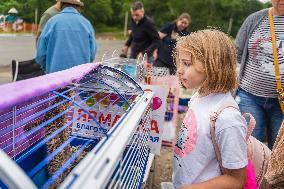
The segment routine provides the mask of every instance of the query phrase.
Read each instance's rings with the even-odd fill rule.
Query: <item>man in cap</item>
[[[49,8],[43,13],[39,23],[38,30],[36,36],[36,41],[37,41],[40,35],[43,30],[44,27],[49,19],[57,14],[61,11],[61,2],[57,0],[56,4],[55,4]]]
[[[148,57],[148,63],[149,61],[153,55],[153,51],[158,48],[160,41],[159,35],[155,27],[155,25],[152,19],[151,19],[147,16],[145,16],[145,12],[144,10],[143,3],[139,1],[137,1],[132,4],[131,11],[131,29],[132,31],[123,49],[122,50],[122,55],[126,55],[128,51],[128,48],[131,47],[131,51],[130,58],[138,58],[139,56],[143,56],[144,53],[146,53]]]
[[[95,33],[93,28],[90,22],[84,17],[79,13],[80,7],[84,5],[80,0],[58,0],[61,4],[61,12],[49,20],[46,25],[38,40],[36,58],[36,62],[41,65],[42,69],[46,71],[46,73],[50,73],[67,69],[72,67],[78,65],[90,62],[94,60],[96,52],[96,48]]]

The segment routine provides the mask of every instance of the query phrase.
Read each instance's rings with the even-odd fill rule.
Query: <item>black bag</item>
[[[18,62],[16,60],[12,60],[12,73],[13,81],[17,81],[31,78],[43,75],[46,73],[42,70],[40,65],[36,63],[35,59],[31,59],[33,60],[30,60]]]

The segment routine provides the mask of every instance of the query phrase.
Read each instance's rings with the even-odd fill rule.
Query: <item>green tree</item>
[[[187,12],[191,15],[192,19],[192,25],[190,29],[193,31],[210,27],[218,28],[227,33],[229,27],[230,21],[232,25],[231,31],[231,35],[235,36],[240,26],[246,17],[250,14],[264,8],[264,4],[263,4],[256,0],[186,0],[188,1],[183,0],[177,1],[171,0],[168,11],[172,12],[176,16],[183,12]]]
[[[94,26],[100,27],[105,26],[107,22],[111,17],[113,12],[112,7],[112,1],[110,0],[96,0],[94,3],[94,0],[85,0],[84,2],[85,6],[81,8],[82,12],[83,15],[89,19]]]
[[[172,10],[171,1],[173,0],[163,0],[163,3],[160,2],[160,0],[148,0],[150,1],[145,1],[144,5],[145,7],[146,14],[153,18],[157,26],[161,26],[167,22],[169,22],[173,21],[176,17],[176,15],[173,9]]]
[[[183,12],[188,12],[192,18],[192,25],[190,28],[191,31],[207,28],[209,26],[218,28],[225,32],[229,31],[232,36],[235,36],[244,19],[250,14],[264,8],[271,7],[270,3],[263,4],[257,0],[162,0],[142,0],[145,6],[146,14],[153,18],[156,24],[159,28],[166,23],[174,20]],[[91,21],[97,31],[106,31],[107,27],[116,28],[123,28],[125,16],[125,12],[129,12],[131,4],[134,0],[83,0],[85,5],[82,9],[82,14]],[[6,14],[10,8],[15,7],[19,12],[19,16],[23,18],[27,22],[34,22],[36,8],[38,11],[38,20],[44,11],[56,2],[53,0],[1,0],[0,9],[0,14]]]
[[[39,0],[0,0],[3,1],[0,5],[0,13],[3,14],[8,14],[9,8],[10,10],[13,6],[14,7],[19,11],[18,16],[19,16],[25,20],[27,22],[34,22],[35,17],[35,13],[36,7],[38,10],[38,16],[40,17],[41,14],[49,7],[53,4],[54,4],[54,0],[43,0],[45,1]]]
[[[118,27],[120,27],[124,25],[125,13],[130,10],[130,6],[132,1],[130,0],[112,0],[111,2],[112,12],[111,17],[108,19],[107,24],[110,25]]]

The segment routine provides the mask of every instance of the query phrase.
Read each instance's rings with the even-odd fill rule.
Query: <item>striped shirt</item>
[[[266,17],[253,33],[249,40],[248,49],[248,57],[243,76],[240,82],[240,87],[250,93],[260,97],[277,98],[277,92],[275,76],[274,62],[273,55],[270,30],[269,21],[268,17]],[[280,73],[282,77],[282,88],[284,88],[284,25],[284,16],[274,16],[274,21],[277,45],[278,50],[278,54]]]

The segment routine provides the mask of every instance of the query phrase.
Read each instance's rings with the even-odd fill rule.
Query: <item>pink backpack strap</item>
[[[213,145],[216,155],[216,157],[219,163],[220,167],[221,173],[224,174],[224,169],[222,166],[222,160],[221,155],[218,144],[216,138],[216,132],[215,134],[216,126],[216,122],[218,117],[223,110],[227,108],[234,108],[238,110],[239,110],[239,108],[233,104],[226,104],[220,107],[217,112],[213,112],[210,117],[210,133]],[[244,113],[243,116],[245,117],[249,117],[249,121],[247,129],[247,133],[246,140],[247,142],[252,133],[256,123],[255,118],[249,113]],[[253,149],[248,149],[248,154],[250,154],[253,152],[249,152]]]
[[[225,170],[222,165],[222,160],[220,150],[217,143],[215,129],[216,131],[216,122],[218,117],[223,110],[227,108],[234,108],[238,110],[239,110],[239,108],[233,104],[225,104],[219,108],[217,112],[213,112],[210,116],[210,132],[211,138],[213,145],[217,160],[219,163],[220,169],[222,174],[226,173],[225,172]]]
[[[248,154],[248,158],[251,159],[253,158],[253,156],[255,149],[255,143],[250,139],[249,139],[255,127],[256,122],[254,117],[249,113],[244,113],[243,116],[245,117],[249,117],[250,119],[250,120],[247,127],[247,134],[246,139],[248,146],[248,150],[247,148]],[[265,154],[263,155],[265,156]],[[267,158],[263,158],[265,159]]]
[[[255,127],[256,122],[254,117],[249,113],[244,113],[243,116],[246,117],[248,116],[250,118],[249,122],[247,126],[247,133],[246,140],[247,142],[252,133]]]

